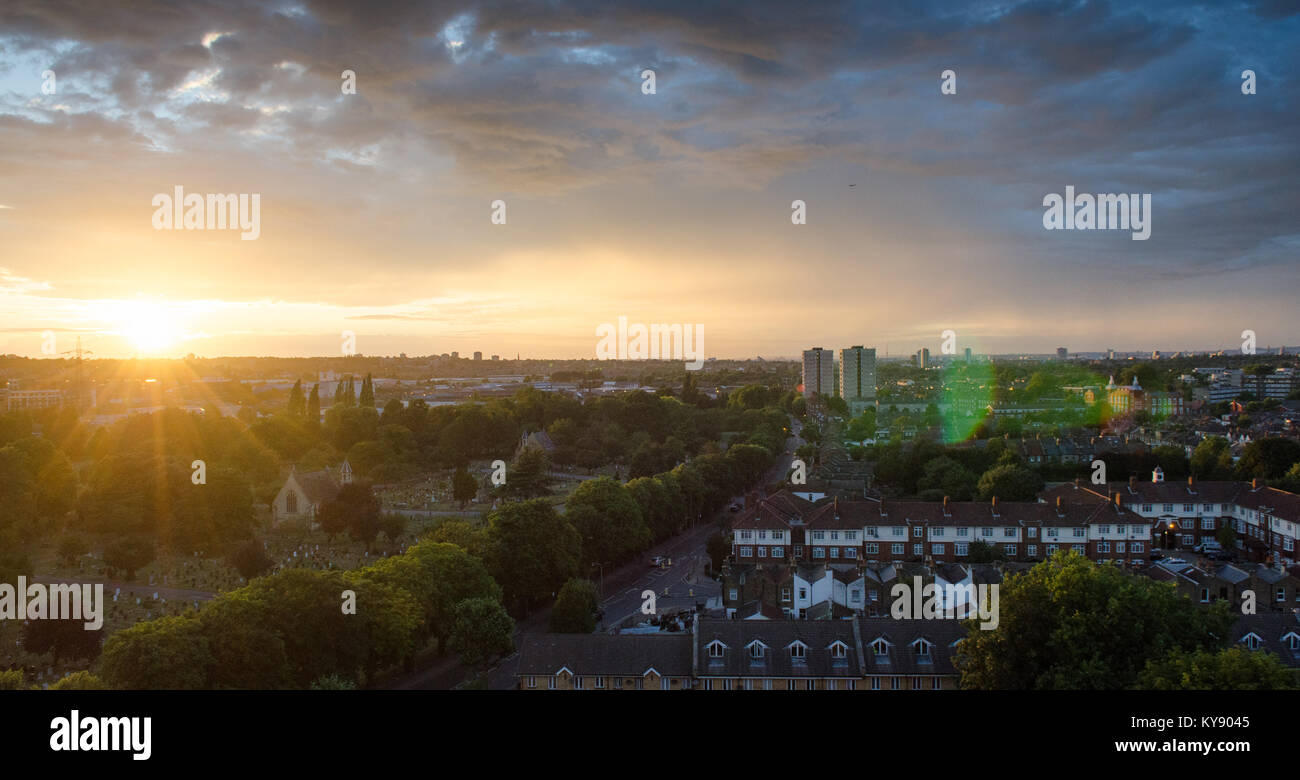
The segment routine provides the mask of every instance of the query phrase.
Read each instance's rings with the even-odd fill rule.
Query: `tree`
[[[306,411],[305,415],[308,422],[312,424],[318,424],[320,421],[320,408],[319,383],[313,385],[309,398],[306,405]]]
[[[287,408],[287,412],[291,417],[300,418],[304,416],[306,410],[304,394],[300,378],[292,388],[288,399]]]
[[[503,590],[493,578],[481,560],[453,544],[424,541],[410,548],[404,557],[412,558],[420,564],[430,584],[424,603],[427,608],[427,618],[432,633],[438,640],[440,653],[446,648],[454,621],[455,606],[463,600],[477,598],[500,602]]]
[[[262,545],[255,540],[250,540],[240,545],[229,557],[228,561],[240,574],[246,580],[250,580],[265,573],[272,567],[273,562],[266,554]]]
[[[993,545],[980,540],[976,540],[970,543],[968,554],[968,562],[973,564],[980,563],[989,563],[1006,560],[1006,556],[1004,552]]]
[[[453,624],[448,643],[450,648],[457,653],[462,663],[471,667],[479,666],[494,656],[502,655],[513,651],[514,622],[499,602],[486,598],[469,598],[461,601],[455,605]]]
[[[1267,437],[1252,442],[1247,445],[1237,465],[1238,478],[1247,480],[1255,478],[1272,479],[1283,477],[1292,466],[1300,461],[1300,442],[1280,437]]]
[[[1113,566],[1098,565],[1073,552],[1060,552],[1024,573],[1007,575],[999,590],[999,623],[993,630],[978,630],[978,621],[970,621],[971,630],[957,652],[963,688],[1003,690],[1044,689],[1124,689],[1133,686],[1149,660],[1162,658],[1174,650],[1194,651],[1217,648],[1227,635],[1232,621],[1226,601],[1204,608],[1177,592],[1172,585],[1133,575]]]
[[[373,542],[381,527],[381,505],[368,482],[353,482],[342,486],[334,499],[325,502],[319,511],[318,520],[324,529],[336,529],[344,526],[351,538],[369,545]]]
[[[460,505],[462,511],[467,503],[476,497],[479,487],[478,481],[463,467],[456,470],[452,481],[453,497]]]
[[[1230,478],[1233,466],[1230,445],[1224,437],[1205,437],[1197,446],[1190,457],[1190,468],[1193,475],[1202,480],[1220,480]]]
[[[169,616],[139,623],[112,634],[105,643],[100,663],[100,671],[104,679],[115,688],[150,690],[200,689],[206,687],[208,670],[213,660],[198,619],[192,616]]]
[[[74,532],[67,532],[58,538],[57,551],[60,558],[69,566],[75,564],[79,558],[89,552],[89,545],[84,536]]]
[[[76,671],[62,678],[50,686],[49,690],[108,690],[112,687],[99,677],[87,671]]]
[[[1267,652],[1251,651],[1241,647],[1231,647],[1214,652],[1210,651],[1188,652],[1176,651],[1162,658],[1149,661],[1139,677],[1135,688],[1145,690],[1293,690],[1297,688],[1296,673],[1281,663],[1277,656]]]
[[[595,630],[596,623],[595,615],[599,608],[599,598],[597,588],[593,582],[583,579],[571,579],[564,584],[560,591],[550,617],[549,630],[555,633],[567,633],[590,634]]]
[[[375,400],[372,377],[368,372],[363,382],[358,401],[359,406],[375,408]]]
[[[51,652],[54,665],[58,666],[60,659],[85,659],[94,660],[100,653],[103,633],[98,630],[86,630],[85,621],[80,619],[41,619],[28,621],[23,628],[23,645],[25,649],[35,653]]]
[[[129,581],[134,579],[136,571],[149,563],[154,559],[156,553],[154,541],[140,536],[133,536],[114,540],[107,545],[104,552],[104,563],[111,569],[125,573],[125,579]]]
[[[488,516],[486,561],[493,576],[502,586],[507,603],[527,606],[552,596],[564,582],[578,573],[582,541],[578,532],[565,516],[559,515],[545,499],[534,499],[529,501],[508,503]]]
[[[978,482],[978,493],[981,498],[987,500],[995,497],[1007,501],[1032,501],[1043,486],[1043,479],[1037,472],[1022,466],[1010,464],[1002,464],[994,467],[985,472]]]
[[[944,456],[940,456],[925,463],[923,474],[917,481],[918,492],[934,491],[955,501],[965,501],[970,499],[976,485],[976,476],[954,459]]]
[[[635,553],[648,547],[651,541],[650,530],[642,518],[640,510],[628,491],[619,483],[608,477],[601,477],[583,482],[567,499],[564,516],[582,536],[582,566],[600,562],[622,562]]]
[[[528,446],[522,449],[508,469],[505,491],[508,495],[525,498],[533,498],[550,494],[549,460],[545,452],[540,447]]]
[[[1237,549],[1237,534],[1233,526],[1230,522],[1225,522],[1216,532],[1215,538],[1226,551],[1233,551]]]

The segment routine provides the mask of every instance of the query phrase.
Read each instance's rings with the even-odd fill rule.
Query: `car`
[[[1198,553],[1209,554],[1218,553],[1223,551],[1222,545],[1216,541],[1208,541],[1208,540],[1198,545],[1193,550]]]
[[[664,568],[671,566],[671,558],[663,556],[656,556],[651,559],[650,565],[653,567]]]

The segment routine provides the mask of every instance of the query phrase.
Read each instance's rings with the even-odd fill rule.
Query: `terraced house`
[[[701,617],[695,620],[689,633],[650,635],[530,635],[525,638],[519,658],[518,687],[524,690],[825,690],[859,691],[956,689],[958,682],[956,651],[966,632],[957,620],[896,620],[886,617],[820,621],[743,621]]]
[[[786,491],[747,503],[747,510],[732,523],[732,551],[724,565],[724,602],[728,616],[755,619],[782,617],[821,618],[872,613],[874,584],[895,574],[890,568],[912,563],[925,566],[929,577],[939,565],[969,563],[976,544],[984,544],[1010,562],[1033,563],[1070,549],[1095,561],[1139,568],[1147,566],[1152,550],[1179,551],[1216,539],[1224,526],[1234,529],[1239,553],[1249,562],[1268,564],[1254,577],[1290,602],[1294,588],[1286,583],[1264,583],[1268,578],[1286,579],[1285,569],[1296,564],[1296,542],[1300,524],[1300,496],[1253,482],[1166,482],[1158,466],[1149,481],[1090,485],[1078,480],[1043,491],[1036,502],[951,502],[931,502],[833,498],[812,502]]]

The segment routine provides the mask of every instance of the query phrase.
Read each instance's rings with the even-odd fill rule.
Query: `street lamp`
[[[591,565],[598,568],[600,575],[600,597],[602,601],[604,600],[603,591],[603,566],[609,564],[603,563],[592,563]]]

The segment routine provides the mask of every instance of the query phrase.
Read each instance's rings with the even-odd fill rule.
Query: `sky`
[[[1300,344],[1296,294],[1300,287],[1300,108],[1300,10],[1294,2],[734,2],[329,2],[9,0],[0,6],[0,352],[38,357],[82,344],[99,356],[339,355],[351,333],[361,354],[483,353],[540,358],[594,358],[601,323],[675,323],[702,326],[705,355],[722,358],[794,356],[807,347],[875,346],[882,356],[939,348],[942,330],[954,330],[959,353],[1239,348],[1246,328],[1264,345]],[[1139,242],[1126,230],[1045,230],[1043,198],[1070,186],[1078,192],[1151,194],[1151,237]],[[156,229],[154,196],[183,192],[258,195],[258,237],[242,241],[239,229]],[[1244,69],[1255,71],[1255,94],[1242,94]],[[806,224],[792,223],[793,201],[805,202]],[[941,91],[945,69],[955,73],[955,95]],[[343,71],[355,73],[355,94],[345,94]]]

